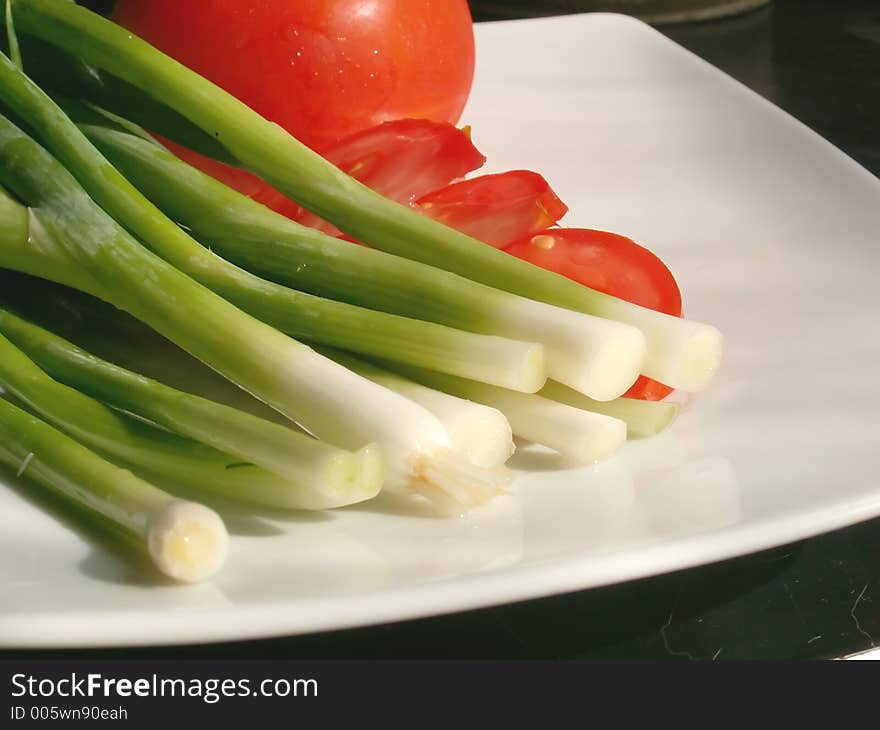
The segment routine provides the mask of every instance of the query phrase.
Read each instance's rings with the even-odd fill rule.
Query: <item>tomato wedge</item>
[[[508,253],[565,276],[589,287],[645,307],[681,317],[682,307],[680,290],[671,272],[655,254],[626,237],[610,232],[578,228],[556,228],[525,236],[504,249]],[[624,396],[646,400],[660,400],[673,391],[670,387],[641,375]]]
[[[284,215],[295,219],[302,214],[302,208],[263,180],[247,171],[221,163],[165,138],[155,135],[163,145],[177,157],[244,195]]]
[[[450,124],[420,119],[402,119],[384,123],[348,137],[322,152],[323,156],[339,168],[382,195],[405,205],[414,205],[416,200],[431,191],[446,185],[483,165],[486,159],[473,144],[468,130],[459,129]],[[298,219],[300,223],[338,235],[338,229],[309,212],[304,212]]]
[[[338,167],[382,195],[407,205],[415,205],[416,199],[482,166],[486,159],[472,143],[469,132],[449,124],[420,119],[402,119],[381,124],[348,137],[326,150],[322,155]],[[211,159],[160,136],[159,140],[178,157],[245,195],[303,224],[334,235],[341,235],[336,227],[304,209],[255,175]]]
[[[557,196],[543,177],[537,173],[526,170],[514,170],[502,173],[484,175],[454,183],[419,198],[416,202],[419,212],[497,248],[503,248],[522,237],[555,225],[569,209]]]

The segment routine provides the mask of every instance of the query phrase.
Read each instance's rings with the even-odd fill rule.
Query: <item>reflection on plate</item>
[[[527,446],[513,460],[520,473],[513,493],[459,520],[438,519],[380,501],[326,515],[233,515],[231,560],[223,574],[211,584],[186,587],[158,584],[76,525],[37,507],[18,488],[0,490],[0,646],[88,646],[229,640],[344,627],[471,608],[655,574],[782,544],[880,514],[880,479],[875,465],[880,446],[880,388],[876,388],[880,341],[873,334],[880,308],[874,277],[880,266],[880,182],[792,119],[641,23],[618,16],[592,15],[480,25],[477,81],[465,119],[494,169],[529,168],[542,172],[572,209],[565,223],[619,231],[656,250],[678,276],[688,316],[719,325],[727,337],[727,358],[715,387],[689,403],[672,430],[656,439],[629,443],[616,458],[590,468],[562,470],[551,453]]]

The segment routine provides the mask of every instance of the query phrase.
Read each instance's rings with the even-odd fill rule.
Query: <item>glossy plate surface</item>
[[[473,125],[475,142],[489,158],[488,170],[530,168],[543,173],[572,210],[564,223],[622,232],[656,251],[677,275],[688,316],[718,325],[727,337],[726,362],[713,389],[691,402],[672,430],[653,440],[629,443],[620,456],[597,467],[563,471],[551,454],[530,448],[513,457],[520,472],[514,494],[459,520],[395,513],[379,503],[330,514],[299,517],[253,516],[229,519],[233,539],[229,566],[214,583],[189,587],[159,585],[77,527],[39,508],[18,489],[0,489],[0,645],[53,647],[204,642],[308,632],[466,609],[611,583],[714,561],[807,537],[880,514],[878,365],[880,182],[801,124],[641,23],[620,16],[592,15],[478,25],[478,76],[463,122]]]

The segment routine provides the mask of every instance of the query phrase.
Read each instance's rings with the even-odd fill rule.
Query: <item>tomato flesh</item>
[[[342,170],[380,194],[402,204],[413,205],[416,199],[482,166],[486,159],[473,144],[468,131],[459,129],[449,123],[439,123],[421,119],[402,119],[381,124],[346,138],[324,152],[324,157]],[[298,219],[300,223],[338,235],[338,229],[305,210]]]
[[[506,248],[507,252],[541,267],[563,275],[591,288],[648,308],[681,317],[682,307],[680,290],[671,272],[655,254],[626,237],[609,232],[578,228],[558,228],[523,237]],[[648,400],[660,400],[672,392],[672,388],[651,379],[641,376],[623,396]]]
[[[474,67],[473,27],[467,0],[117,0],[113,16],[115,20],[177,60],[216,83],[267,118],[279,124],[307,145],[319,151],[348,135],[392,119],[414,117],[457,123],[470,92]]]
[[[503,248],[522,237],[555,225],[569,209],[556,195],[542,176],[532,171],[515,170],[502,173],[485,175],[457,182],[423,196],[417,200],[417,209],[423,214],[497,248]]]

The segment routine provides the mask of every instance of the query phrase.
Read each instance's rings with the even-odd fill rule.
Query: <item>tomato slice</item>
[[[244,195],[284,215],[295,219],[302,214],[302,208],[263,180],[250,172],[221,163],[165,138],[155,135],[163,145],[177,157]]]
[[[348,137],[322,152],[323,156],[339,168],[382,195],[405,205],[414,205],[416,200],[431,191],[446,185],[483,165],[486,159],[472,143],[468,129],[459,129],[450,124],[420,119],[402,119],[384,123]],[[300,223],[337,235],[338,229],[309,212],[304,212],[298,219]]]
[[[417,199],[417,208],[423,214],[497,248],[503,248],[519,238],[555,225],[569,210],[541,175],[527,170],[515,170],[502,173],[484,175],[453,183]]]
[[[415,206],[415,201],[431,191],[441,188],[483,165],[486,159],[472,143],[469,128],[459,129],[450,124],[420,119],[402,119],[384,123],[350,136],[326,150],[322,155],[339,168],[382,195],[403,204]],[[245,195],[303,224],[333,235],[342,235],[338,228],[308,211],[253,174],[211,159],[160,136],[160,141],[178,157]]]
[[[671,272],[655,254],[626,237],[610,232],[577,228],[557,228],[524,237],[505,248],[508,253],[565,276],[589,287],[648,308],[681,317],[682,307],[680,290]],[[672,388],[651,379],[641,376],[623,396],[648,400],[660,400],[672,392]]]

